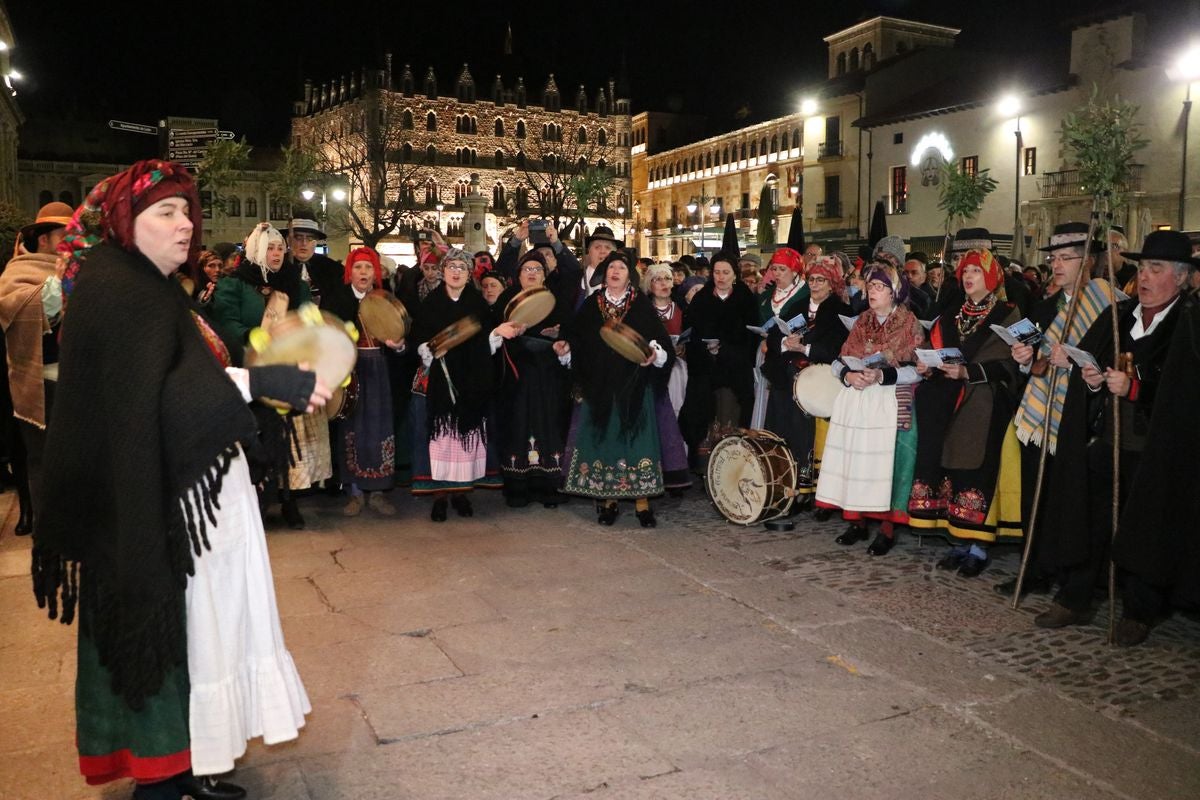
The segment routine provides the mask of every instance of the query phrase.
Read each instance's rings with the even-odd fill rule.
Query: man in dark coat
[[[1119,443],[1120,501],[1126,500],[1142,465],[1157,396],[1174,331],[1180,317],[1181,294],[1199,260],[1192,258],[1186,236],[1172,230],[1150,233],[1141,252],[1122,254],[1138,263],[1137,279],[1138,297],[1117,304],[1121,359],[1114,358],[1111,310],[1100,315],[1078,345],[1093,356],[1103,370],[1090,365],[1073,368],[1059,432],[1057,453],[1050,476],[1050,496],[1037,554],[1042,570],[1056,573],[1062,585],[1048,610],[1034,618],[1038,627],[1055,628],[1091,621],[1093,593],[1107,557],[1112,534],[1113,408],[1119,406]],[[1141,626],[1129,626],[1127,645],[1144,640],[1156,609],[1148,608],[1149,619],[1137,619]],[[1144,609],[1134,608],[1134,619]]]
[[[287,262],[299,266],[301,280],[308,284],[315,303],[321,306],[321,298],[339,290],[342,285],[343,265],[330,257],[315,252],[317,243],[326,240],[326,235],[312,218],[297,217],[292,219],[284,232],[288,246]]]
[[[574,310],[583,270],[575,255],[559,239],[557,230],[552,223],[548,223],[542,235],[530,242],[531,248],[542,255],[546,264],[545,286],[556,296],[556,307],[564,316]],[[496,271],[506,278],[510,285],[519,285],[518,263],[522,244],[530,237],[529,220],[524,220],[517,228],[502,249],[496,262]]]

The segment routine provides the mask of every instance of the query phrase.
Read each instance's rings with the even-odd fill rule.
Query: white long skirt
[[[892,482],[898,408],[895,387],[874,384],[863,390],[844,387],[836,398],[830,420],[816,491],[816,500],[852,511],[888,511],[891,506]]]
[[[284,643],[277,606],[270,563],[256,495],[244,456],[238,453],[223,481],[216,526],[207,528],[211,548],[195,560],[195,574],[187,585],[187,644],[190,687],[190,727],[192,767],[196,775],[213,775],[228,772],[245,752],[248,739],[261,736],[267,745],[296,739],[311,706],[291,656]]]

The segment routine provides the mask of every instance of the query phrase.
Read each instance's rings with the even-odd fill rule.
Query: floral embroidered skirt
[[[641,425],[635,432],[622,432],[619,410],[615,405],[604,425],[598,425],[593,419],[589,404],[584,401],[575,406],[568,443],[569,460],[563,492],[600,499],[641,498],[661,495],[664,488],[661,451],[654,401],[650,390],[645,390],[640,411]]]
[[[350,416],[343,424],[342,476],[344,481],[352,483],[363,491],[387,491],[394,487],[395,479],[395,439],[391,389],[386,362],[379,348],[360,348],[355,369],[358,386],[358,397]]]

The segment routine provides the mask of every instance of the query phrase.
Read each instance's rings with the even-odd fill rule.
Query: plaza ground
[[[429,523],[428,502],[396,491],[397,518],[343,518],[337,498],[307,499],[308,530],[290,532],[272,515],[267,536],[285,633],[314,709],[298,742],[269,747],[253,743],[234,776],[256,800],[764,800],[837,797],[852,800],[1191,798],[1200,797],[1200,622],[1177,615],[1156,629],[1144,647],[1121,651],[1105,645],[1105,608],[1091,626],[1044,632],[1031,624],[1048,599],[1034,596],[1015,612],[990,586],[1016,572],[1016,555],[1007,552],[979,579],[967,580],[932,569],[944,544],[908,536],[884,559],[832,543],[842,525],[799,517],[796,531],[779,533],[727,524],[696,491],[657,503],[660,528],[643,531],[627,506],[613,528],[598,527],[590,503],[576,500],[555,510],[509,510],[496,492],[476,498],[477,517]],[[11,535],[16,516],[12,490],[0,496],[0,709],[0,798],[63,800],[129,797],[128,783],[89,789],[79,776],[73,751],[74,629],[47,620],[33,602],[28,575],[30,540]]]

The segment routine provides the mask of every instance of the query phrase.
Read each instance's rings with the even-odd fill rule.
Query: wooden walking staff
[[[1034,497],[1026,540],[1013,597],[1012,607],[1014,611],[1019,608],[1022,588],[1032,552],[1050,442],[1050,428],[1055,392],[1060,375],[1060,368],[1050,364],[1046,409],[1043,421],[1041,444]],[[1077,310],[1080,293],[1090,277],[1084,267],[1099,220],[1100,197],[1096,196],[1093,200],[1087,237],[1084,243],[1084,255],[1068,305],[1062,335],[1065,340],[1069,335],[1072,323]]]
[[[1113,555],[1119,519],[1120,463],[1120,398],[1112,396],[1111,403],[1113,431],[1112,458],[1112,489],[1111,512],[1112,517],[1108,556],[1108,627],[1107,640],[1110,645],[1115,644],[1115,633],[1116,567]],[[1107,251],[1107,269],[1112,299],[1110,303],[1111,313],[1114,369],[1129,371],[1131,365],[1122,364],[1116,292],[1117,287],[1114,260],[1115,247],[1108,232],[1111,228],[1112,212],[1107,208],[1105,235]],[[1104,200],[1107,206],[1111,198],[1107,192]]]

